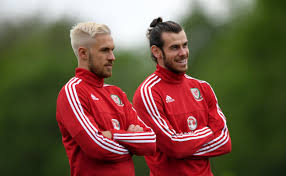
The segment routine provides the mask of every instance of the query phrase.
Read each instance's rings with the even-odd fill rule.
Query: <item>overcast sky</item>
[[[229,0],[139,0],[80,0],[76,1],[68,0],[0,0],[0,19],[18,20],[22,20],[35,14],[40,15],[45,19],[53,21],[64,16],[72,17],[76,22],[87,21],[93,21],[106,24],[111,28],[113,37],[117,46],[124,47],[136,47],[148,42],[145,37],[146,30],[153,19],[159,16],[163,17],[163,20],[173,20],[179,22],[181,21],[184,15],[191,13],[191,8],[194,2],[200,3],[204,8],[205,12],[211,15],[220,18],[227,16],[228,10],[228,4]]]

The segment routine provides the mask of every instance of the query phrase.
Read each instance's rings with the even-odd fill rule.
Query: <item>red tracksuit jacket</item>
[[[228,153],[231,151],[231,142],[225,118],[221,110],[218,105],[217,99],[211,87],[207,82],[198,80],[184,74],[176,74],[157,65],[157,70],[142,83],[136,91],[133,100],[133,105],[142,120],[155,131],[157,138],[157,150],[155,155],[145,157],[147,163],[150,169],[150,175],[159,176],[172,176],[176,175],[185,176],[209,176],[213,175],[210,168],[210,163],[208,158]]]
[[[69,161],[72,176],[105,176],[114,175],[119,176],[134,175],[135,173],[132,158],[132,154],[141,155],[147,155],[154,154],[156,147],[156,138],[155,133],[140,120],[124,92],[118,87],[104,84],[103,79],[99,78],[93,73],[77,67],[75,76],[63,87],[58,96],[56,117],[62,134],[62,139]],[[128,132],[126,131],[130,124],[139,124],[144,130],[144,132]],[[112,139],[104,137],[101,132],[108,130],[112,132]]]

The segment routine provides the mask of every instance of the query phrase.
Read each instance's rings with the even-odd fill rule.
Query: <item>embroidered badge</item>
[[[112,95],[110,95],[114,102],[119,106],[124,106],[124,105],[118,95],[110,94]]]
[[[197,127],[197,121],[195,117],[191,116],[189,116],[187,120],[187,123],[190,130],[195,130]]]
[[[192,88],[190,89],[193,96],[197,101],[201,101],[203,98],[201,95],[201,94],[198,88]]]
[[[120,124],[118,120],[117,119],[113,119],[111,120],[113,125],[114,129],[119,130],[120,130]]]

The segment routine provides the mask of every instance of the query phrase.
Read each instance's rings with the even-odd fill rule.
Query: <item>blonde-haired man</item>
[[[153,131],[140,120],[124,92],[119,88],[115,86],[104,84],[104,78],[112,76],[112,68],[115,58],[113,53],[114,45],[110,30],[106,25],[89,22],[76,24],[70,32],[71,44],[78,61],[78,67],[75,72],[75,77],[72,78],[64,85],[59,94],[57,102],[57,112],[56,116],[62,135],[62,140],[66,150],[71,170],[71,175],[89,176],[98,175],[123,175],[134,175],[134,167],[132,159],[132,154],[141,155],[149,155],[154,154],[156,146],[156,137]]]

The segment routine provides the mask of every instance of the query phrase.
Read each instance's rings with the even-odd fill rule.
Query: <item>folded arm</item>
[[[132,106],[127,97],[124,93],[123,95],[123,100],[125,101],[124,106],[125,116],[127,119],[129,125],[128,129],[124,130],[111,130],[113,137],[113,139],[119,143],[120,144],[126,147],[132,153],[138,155],[151,155],[155,153],[156,149],[156,136],[153,130],[149,127],[140,119],[135,110]]]
[[[213,139],[202,146],[194,155],[195,156],[204,156],[209,157],[222,155],[231,152],[231,141],[229,133],[226,122],[226,119],[223,113],[218,104],[218,102],[214,92],[210,85],[208,83],[204,83],[203,87],[204,87],[205,96],[208,106],[208,113],[209,117],[208,121],[208,125],[214,132],[215,133]]]
[[[164,112],[162,100],[157,92],[152,89],[152,86],[156,84],[159,80],[154,77],[143,84],[140,90],[135,93],[133,101],[133,104],[138,113],[144,120],[155,132],[157,136],[157,148],[163,152],[170,157],[179,158],[184,158],[192,156],[196,151],[202,147],[202,145],[210,141],[213,136],[213,132],[210,128],[206,126],[191,133],[183,134],[178,134],[173,128]]]

